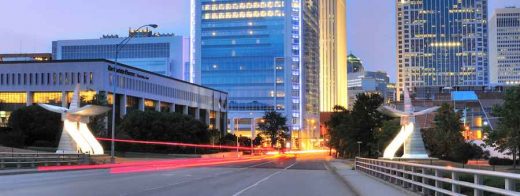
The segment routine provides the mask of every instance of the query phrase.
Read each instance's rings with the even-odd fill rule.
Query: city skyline
[[[145,1],[133,0],[124,5],[114,1],[106,1],[96,0],[78,3],[78,1],[54,0],[48,1],[44,4],[35,4],[28,0],[18,1],[0,1],[0,7],[7,8],[0,13],[0,18],[11,18],[16,17],[17,20],[5,20],[0,29],[3,36],[0,37],[0,53],[16,53],[51,52],[52,41],[66,39],[87,39],[98,38],[105,34],[118,34],[122,37],[126,35],[130,27],[135,27],[147,23],[157,23],[160,27],[155,31],[163,33],[174,33],[178,35],[189,36],[189,0],[179,1],[155,0],[153,5]],[[370,70],[380,70],[385,71],[390,75],[391,81],[395,81],[396,77],[395,24],[395,1],[372,0],[359,1],[347,0],[347,25],[348,53],[352,53],[362,59],[366,68]],[[510,6],[520,7],[520,1],[514,0],[489,0],[489,15],[492,15],[495,9]],[[182,8],[172,12],[173,8]],[[111,20],[106,20],[106,16],[110,16]],[[24,13],[23,17],[18,13]]]

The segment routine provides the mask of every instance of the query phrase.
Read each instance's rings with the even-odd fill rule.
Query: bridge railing
[[[47,166],[48,165],[70,165],[75,164],[88,163],[89,155],[85,154],[81,154],[49,153],[0,153],[0,169],[11,167],[21,168],[24,167],[35,167],[39,165]]]
[[[361,158],[357,157],[355,161],[355,169],[359,171],[404,188],[415,192],[419,192],[425,195],[465,195],[469,193],[476,196],[484,195],[484,192],[489,193],[503,195],[520,195],[516,184],[520,182],[520,174],[471,169],[427,165],[412,163],[386,160]]]

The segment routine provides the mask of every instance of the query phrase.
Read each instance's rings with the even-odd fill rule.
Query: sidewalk
[[[328,165],[333,169],[335,174],[336,174],[350,186],[358,195],[363,196],[368,196],[379,195],[390,196],[413,195],[417,195],[385,183],[367,175],[354,170],[352,170],[352,162],[341,160],[331,160]]]

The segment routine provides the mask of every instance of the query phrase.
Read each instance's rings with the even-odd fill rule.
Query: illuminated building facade
[[[52,59],[52,54],[48,53],[23,53],[19,54],[0,54],[0,62],[13,61],[48,61]]]
[[[0,62],[0,126],[5,126],[11,112],[22,107],[35,104],[48,104],[66,107],[71,103],[75,86],[79,84],[80,88],[79,95],[83,101],[91,101],[96,93],[105,94],[110,105],[113,103],[114,80],[116,87],[116,115],[121,117],[133,110],[152,110],[168,112],[176,112],[190,115],[208,124],[210,128],[225,130],[227,110],[227,93],[148,71],[125,65],[119,64],[116,69],[112,61],[104,60],[65,60],[61,61],[31,62]],[[113,74],[117,71],[117,75]]]
[[[497,9],[489,22],[490,26],[490,49],[489,53],[490,59],[490,78],[492,83],[502,85],[516,85],[520,84],[520,8],[509,7],[509,8]]]
[[[488,49],[487,0],[397,0],[397,67],[398,71],[397,84],[397,97],[399,101],[402,89],[406,85],[412,92],[414,87],[423,86],[437,86],[442,87],[487,85],[489,81],[488,75]]]
[[[320,95],[320,112],[331,112],[336,105],[347,107],[348,98],[346,86],[347,86],[347,63],[345,54],[347,53],[346,26],[346,4],[345,0],[320,0],[319,10],[320,8]]]
[[[200,72],[201,78],[201,84],[228,92],[229,96],[229,130],[244,136],[254,135],[257,123],[267,110],[275,109],[285,115],[291,128],[293,139],[297,134],[302,138],[319,139],[319,13],[317,0],[192,0],[192,59],[196,72]]]
[[[172,34],[166,34],[154,33],[147,29],[136,31],[130,29],[128,34],[134,37],[121,50],[118,58],[118,62],[140,68],[149,71],[187,81],[193,82],[194,77],[189,61],[189,55],[190,43],[189,38]],[[126,37],[120,37],[117,35],[105,35],[99,39],[62,40],[54,41],[52,45],[53,60],[70,60],[93,59],[102,59],[115,60],[116,46]]]

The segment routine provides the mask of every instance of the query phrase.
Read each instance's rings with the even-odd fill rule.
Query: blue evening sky
[[[63,39],[98,38],[104,34],[115,34],[126,35],[129,27],[137,27],[143,24],[154,23],[160,25],[157,31],[165,33],[172,33],[189,36],[189,0],[47,0],[43,1],[27,0],[0,0],[0,53],[8,53],[51,52],[51,41]],[[395,0],[347,0],[347,12],[348,50],[361,58],[369,70],[383,70],[389,72],[393,81],[395,77]],[[512,5],[520,7],[520,0],[490,0],[490,16],[493,9]]]

